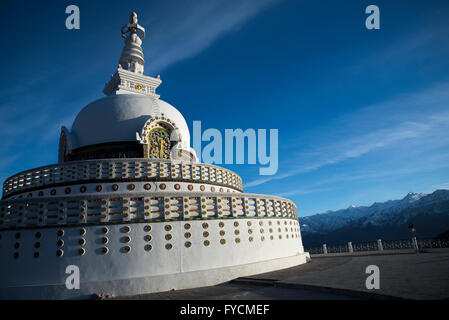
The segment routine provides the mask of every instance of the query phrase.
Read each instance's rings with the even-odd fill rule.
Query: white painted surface
[[[53,228],[16,231],[3,231],[0,243],[0,298],[19,298],[27,292],[33,291],[35,296],[26,296],[33,298],[64,298],[104,292],[112,294],[134,294],[195,287],[216,284],[238,277],[280,269],[306,262],[299,230],[298,222],[291,219],[229,219],[225,220],[208,220],[129,224],[130,232],[125,232],[124,225],[109,225],[107,234],[102,233],[103,226],[93,226],[85,227],[87,233],[82,237],[79,232],[81,227],[65,228],[62,238],[57,235],[58,228]],[[65,270],[68,265],[77,265],[80,270],[82,291],[61,290],[64,286],[66,277]],[[62,257],[56,257],[58,239],[64,240]],[[134,284],[130,287],[114,286],[123,281]],[[108,247],[109,251],[106,255],[101,253],[101,247]],[[79,248],[83,248],[87,251],[82,257],[78,253]],[[124,253],[123,248],[127,245],[131,247],[130,253]],[[108,244],[102,244],[101,237],[108,237]],[[143,249],[148,243],[152,246],[151,252]],[[78,242],[81,238],[85,239],[85,245],[81,246]],[[19,252],[19,259],[13,259],[14,252]],[[145,241],[145,235],[151,235],[151,241]],[[130,237],[130,243],[124,243],[124,237]],[[36,232],[41,232],[41,239],[36,239]],[[41,292],[31,288],[48,288]],[[151,231],[146,232],[144,226],[151,226]],[[185,232],[191,232],[191,237],[186,239]],[[145,279],[141,285],[134,279]],[[166,244],[171,244],[173,249],[167,250]],[[34,252],[39,252],[40,256],[34,259]],[[203,245],[206,240],[211,241],[209,246]],[[186,247],[186,241],[191,241],[191,247]],[[35,248],[35,242],[40,242],[40,248]],[[220,243],[220,239],[226,239],[225,245]],[[18,249],[14,248],[15,243],[21,244]],[[186,223],[191,225],[190,229],[185,228]],[[269,232],[271,220],[273,231]],[[240,243],[236,243],[235,238],[240,238]],[[172,239],[165,239],[169,233]],[[219,222],[224,222],[224,226],[220,227]],[[20,239],[15,238],[20,231]],[[220,231],[224,231],[225,235],[220,235]],[[172,227],[168,232],[166,226]],[[237,228],[233,222],[238,222]],[[235,230],[240,231],[237,236]],[[209,233],[206,237],[203,232]],[[208,224],[206,229],[204,223]]]
[[[7,292],[0,289],[0,299],[47,299],[50,297],[57,297],[61,299],[83,299],[92,297],[93,294],[100,295],[104,294],[116,296],[125,296],[148,293],[187,289],[199,287],[216,285],[222,283],[238,278],[279,270],[296,266],[310,261],[310,256],[307,252],[293,256],[242,265],[206,270],[172,274],[161,276],[150,276],[139,278],[105,281],[100,281],[84,282],[79,290],[67,290],[64,285],[47,285],[8,288]]]
[[[190,142],[190,133],[186,121],[180,112],[174,107],[162,100],[149,96],[126,94],[114,95],[97,100],[91,103],[81,110],[77,116],[71,128],[72,148],[74,149],[85,146],[103,143],[127,141],[136,141],[136,132],[140,133],[146,121],[163,113],[165,116],[176,124],[182,137],[182,141]]]

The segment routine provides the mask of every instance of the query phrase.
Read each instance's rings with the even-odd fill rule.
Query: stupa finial
[[[144,39],[145,37],[145,29],[141,26],[138,23],[137,13],[133,12],[130,15],[129,23],[121,28],[122,37],[125,38],[130,34],[134,33],[138,35],[140,39]]]
[[[121,33],[123,38],[125,38],[125,46],[122,53],[119,63],[123,69],[141,74],[143,73],[145,63],[144,58],[143,52],[141,47],[142,41],[145,37],[145,29],[136,22],[138,22],[137,15],[134,11],[130,15],[129,23],[121,28]]]
[[[130,15],[130,21],[129,19],[130,24],[136,24],[138,23],[137,14],[134,12],[133,11]]]
[[[129,93],[144,95],[159,98],[159,94],[156,94],[156,89],[161,83],[160,77],[154,78],[143,74],[145,62],[142,47],[142,41],[145,37],[145,29],[138,24],[137,13],[131,12],[129,19],[129,23],[121,28],[121,33],[125,43],[116,72],[112,75],[111,79],[107,82],[103,91],[108,96],[116,94],[131,94]]]

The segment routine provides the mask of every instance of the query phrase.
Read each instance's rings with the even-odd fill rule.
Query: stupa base
[[[175,290],[188,289],[216,285],[222,283],[241,277],[249,276],[293,267],[308,262],[311,256],[307,252],[288,257],[275,259],[242,265],[219,268],[208,270],[201,270],[189,272],[145,277],[107,281],[89,282],[81,283],[80,289],[68,290],[65,285],[50,285],[28,286],[4,288],[0,289],[0,299],[89,299],[98,296],[105,295],[118,297]]]

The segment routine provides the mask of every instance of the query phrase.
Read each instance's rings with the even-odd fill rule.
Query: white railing
[[[136,222],[176,220],[206,219],[249,218],[279,217],[297,219],[297,209],[294,203],[287,199],[269,196],[249,194],[226,195],[211,193],[207,195],[198,193],[183,193],[172,192],[168,193],[119,193],[115,195],[102,196],[98,195],[72,196],[65,196],[52,198],[0,200],[0,229],[39,227],[66,225],[97,224],[106,224]]]
[[[92,160],[68,162],[66,163],[41,167],[19,173],[7,179],[3,185],[3,197],[40,187],[46,187],[66,183],[71,183],[96,180],[109,181],[107,180],[116,181],[121,179],[142,180],[150,179],[155,180],[159,179],[164,180],[172,179],[178,181],[190,181],[204,183],[210,183],[222,186],[228,186],[236,189],[242,192],[242,180],[238,175],[231,171],[214,165],[195,163],[186,163],[172,162],[168,160],[136,159],[108,159],[106,160]]]

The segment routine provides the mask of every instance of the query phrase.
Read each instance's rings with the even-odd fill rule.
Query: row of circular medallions
[[[160,180],[156,179],[151,181],[158,182],[166,181],[173,182],[180,182],[184,184],[188,183],[205,184],[209,184],[228,187],[235,190],[242,191],[241,182],[239,186],[234,183],[222,183],[206,180],[208,179],[202,178],[201,180],[191,179],[181,179],[181,180],[174,178],[173,179],[160,177]],[[14,190],[14,184],[8,184],[8,179],[3,185],[3,192],[4,196],[8,196],[11,194],[16,194],[20,191],[21,192],[26,193],[27,189],[33,188],[33,182],[29,185],[18,185],[19,181],[15,181],[17,190]],[[65,181],[64,184],[69,183],[73,185],[76,184],[82,183],[82,180],[75,180],[71,181]],[[41,187],[49,188],[53,184],[46,184],[42,185],[40,181]],[[123,178],[124,181],[132,181],[132,178],[128,179],[129,178]],[[122,182],[119,180],[113,179],[111,182],[117,181]],[[181,185],[177,184],[178,187],[181,188]],[[63,183],[60,180],[59,183]]]
[[[213,192],[237,192],[228,188],[210,186],[208,191]],[[72,193],[73,187],[66,187],[59,192],[63,191],[62,195],[68,195]],[[128,184],[126,187],[127,191],[132,191],[136,190],[136,184]],[[95,191],[98,192],[106,191],[103,185],[95,185]],[[150,183],[143,184],[143,188],[146,192],[152,190],[152,187]],[[54,196],[58,195],[58,189],[51,189],[47,195]],[[164,183],[160,183],[156,189],[165,190],[167,189],[167,185]],[[119,191],[120,187],[119,184],[114,184],[110,187],[112,191]],[[84,184],[83,186],[79,187],[79,192],[84,194],[87,190],[87,188]],[[175,184],[173,187],[176,191],[181,190],[182,187],[181,184]],[[37,192],[37,196],[42,197],[47,193],[42,190]],[[195,187],[191,184],[187,185],[187,191],[193,191]],[[206,192],[206,186],[200,184],[199,191]],[[10,199],[19,199],[23,198],[23,194],[16,196],[10,197]],[[33,193],[31,192],[27,194],[27,197],[33,197]]]
[[[64,240],[62,239],[65,233],[64,230],[58,230],[57,235],[59,238],[56,244],[59,249],[55,252],[59,258],[64,255],[63,246],[64,248]],[[77,253],[81,256],[87,252],[83,247],[87,241],[82,237],[86,234],[86,228],[81,228],[78,233],[81,237],[78,241],[79,248]],[[185,247],[189,248],[193,245],[190,239],[192,235],[189,231],[192,228],[190,222],[183,225],[186,231],[183,236],[186,238]],[[204,238],[203,245],[207,247],[211,244],[208,238],[210,234],[207,230],[209,226],[208,222],[204,222],[201,227],[206,230],[202,234]],[[104,235],[99,239],[104,246],[109,243],[109,239],[106,235],[110,230],[106,227],[102,227],[100,232]],[[289,240],[289,229],[287,221],[284,221],[284,226],[280,228],[281,222],[277,221],[278,226],[277,231],[282,234],[283,227],[285,231],[285,238]],[[222,238],[218,241],[222,245],[226,244],[224,227],[225,223],[221,221],[218,225],[220,229],[219,233]],[[300,238],[299,231],[296,222],[294,228],[290,220],[290,224],[291,239]],[[235,228],[234,233],[236,237],[234,240],[237,244],[241,242],[239,226],[239,222],[235,221],[233,225]],[[144,237],[145,242],[149,242],[144,246],[144,251],[151,251],[153,247],[149,243],[152,239],[151,234],[146,234]],[[165,225],[164,229],[167,233],[164,240],[169,241],[174,237],[171,235],[172,225]],[[250,243],[254,241],[253,229],[248,229],[248,239]],[[120,238],[121,242],[126,244],[132,241],[128,235]],[[128,253],[132,250],[128,244],[119,250],[123,253]],[[107,254],[110,250],[105,246],[99,249],[101,254]],[[124,233],[130,233],[130,226],[125,226],[120,230]],[[264,229],[260,227],[259,231],[261,235],[261,241],[265,241]],[[150,232],[152,228],[149,224],[143,227],[146,233]],[[166,250],[171,250],[174,246],[169,242],[165,246]],[[271,233],[273,233],[273,228],[269,228],[270,240],[276,239]],[[42,236],[42,232],[36,232],[35,238],[40,239]],[[38,240],[33,246],[38,250],[41,246]],[[15,237],[18,241],[21,236],[21,232],[16,232]],[[20,249],[20,243],[16,242],[14,245],[15,250]],[[17,251],[12,255],[15,259],[19,258],[19,252]],[[36,251],[33,256],[39,259],[40,253]],[[247,220],[247,226],[251,228],[252,222]],[[259,226],[263,227],[263,221],[259,221]],[[269,221],[267,225],[272,226],[272,221]],[[277,238],[282,239],[282,235],[280,233]],[[0,238],[1,241],[1,233]]]
[[[291,235],[291,239],[300,237],[299,232],[299,227],[290,227]],[[226,233],[223,229],[225,225],[224,222],[219,222],[220,232],[219,231],[220,236],[224,237]],[[233,225],[236,228],[234,232],[235,236],[239,236],[240,232],[238,228],[240,223],[236,220]],[[248,229],[249,237],[249,242],[254,242],[253,229]],[[264,232],[263,228],[259,230],[261,234],[261,241],[265,240]],[[190,239],[192,234],[188,231],[184,235],[185,239]],[[186,240],[185,245],[188,249],[192,246],[192,242]],[[209,234],[209,231],[203,231],[203,238],[208,238]],[[188,223],[183,226],[185,230],[189,230],[192,226]],[[206,239],[203,243],[205,247],[210,245],[210,241]],[[203,229],[208,229],[209,225],[207,222],[202,224]],[[288,228],[289,227],[285,227],[286,239],[289,239]],[[221,238],[219,243],[223,245],[226,244],[226,239]],[[235,237],[235,243],[240,243],[241,241],[239,237]],[[248,228],[252,225],[252,221],[247,221]],[[279,227],[277,232],[281,233],[283,228]],[[270,240],[274,240],[274,236],[270,234]],[[270,228],[268,232],[273,233],[273,228]],[[263,221],[259,221],[259,225],[263,226]],[[272,221],[269,221],[269,225],[272,226]],[[281,240],[283,235],[278,235]],[[286,226],[288,221],[284,221]],[[280,225],[280,221],[278,221],[278,225]],[[293,223],[290,221],[290,225]]]
[[[42,233],[40,232],[36,232],[35,237],[37,239],[35,243],[34,242],[34,247],[37,251],[34,252],[33,255],[34,258],[39,258],[40,254],[39,251],[38,251],[41,246],[41,244],[39,240],[42,236]],[[20,258],[19,257],[19,251],[21,244],[20,246],[20,242],[15,242],[14,247],[15,251],[16,250],[13,254],[13,258],[16,259]],[[19,241],[21,237],[21,233],[19,232],[18,231],[15,235],[15,239],[18,241]],[[0,241],[1,239],[1,233],[0,235]]]
[[[56,255],[61,258],[64,254],[63,248],[65,244],[63,238],[65,231],[61,229],[57,231],[58,240],[57,240],[56,244],[59,249],[56,251]],[[80,247],[78,250],[78,254],[81,256],[85,254],[86,250],[82,247],[86,244],[86,240],[83,237],[86,233],[86,229],[82,227],[79,231],[79,235],[82,237],[77,240]],[[123,243],[129,243],[132,239],[128,236],[124,236],[119,240]],[[127,245],[121,248],[121,252],[127,253],[131,251],[131,247]],[[106,254],[110,251],[106,246],[99,249],[101,254]],[[100,240],[103,245],[106,245],[109,241],[108,237],[104,236]],[[122,228],[122,233],[129,233],[131,229],[128,225]],[[101,234],[106,235],[109,231],[108,227],[101,228]],[[42,232],[36,232],[35,237],[39,240],[42,236]],[[147,235],[143,238],[148,242],[151,241],[151,235]],[[21,238],[21,233],[17,232],[14,237],[18,240]],[[13,247],[17,250],[20,248],[20,243],[16,242]],[[151,226],[147,225],[144,229],[147,233],[151,230]],[[19,258],[19,252],[15,251],[13,255],[15,259]],[[40,255],[38,251],[33,254],[34,258],[39,258]],[[151,250],[151,245],[146,245],[145,248],[146,252]],[[34,246],[36,249],[40,248],[40,242],[36,242]],[[0,241],[1,239],[1,233],[0,235]]]

